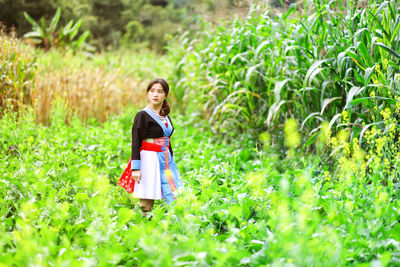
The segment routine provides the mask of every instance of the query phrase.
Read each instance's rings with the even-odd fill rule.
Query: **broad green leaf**
[[[80,27],[82,23],[82,19],[78,20],[71,29],[69,35],[69,40],[72,41],[78,32]]]
[[[360,90],[361,89],[357,86],[353,86],[350,90],[348,94],[347,93],[346,104],[344,108],[345,109],[347,109],[348,108],[351,101],[353,100],[354,96],[359,94]]]
[[[366,45],[365,47],[364,43],[360,42],[357,47],[358,50],[361,54],[364,61],[367,65],[367,66],[371,66],[373,65],[370,54],[369,53],[367,50]]]
[[[56,12],[50,23],[49,29],[50,33],[56,32],[54,31],[56,30],[61,14],[61,9],[62,8],[58,7]]]
[[[67,36],[69,34],[71,27],[73,24],[73,20],[70,20],[63,28],[60,32],[59,37],[61,39],[65,36]]]
[[[362,97],[364,98],[359,98],[352,100],[347,104],[346,105],[345,109],[350,108],[365,102],[368,102],[373,98],[369,97]]]
[[[309,78],[308,85],[309,86],[311,86],[311,83],[315,80],[318,85],[319,85],[322,83],[318,81],[314,78],[318,75],[318,74],[322,72],[325,68],[316,68],[313,72]]]
[[[365,82],[364,83],[365,86],[369,83],[371,75],[372,75],[375,68],[375,64],[373,67],[368,68],[365,70],[364,79]]]
[[[374,14],[373,14],[368,10],[369,13],[374,21],[376,22],[375,25],[378,26],[381,31],[385,34],[386,38],[390,39],[390,37],[388,33],[384,28],[382,25],[382,23],[378,20]],[[384,7],[382,6],[386,3],[383,3],[381,7],[378,9],[380,10]],[[376,14],[380,13],[380,11],[377,11]]]
[[[302,147],[303,152],[305,148],[306,149],[309,146],[313,144],[317,141],[319,136],[321,133],[321,131],[317,131],[319,132],[316,132],[311,136],[308,138],[307,139],[303,146]]]
[[[384,44],[382,43],[377,43],[375,44],[381,47],[387,51],[391,54],[398,58],[400,58],[400,55],[390,48]]]
[[[282,81],[278,81],[275,83],[274,92],[275,98],[275,102],[280,102],[281,98],[281,91],[282,89],[286,84],[289,80],[290,79],[286,79]]]
[[[300,129],[302,131],[304,127],[304,126],[308,120],[313,118],[314,117],[315,117],[321,121],[321,122],[325,121],[319,116],[320,114],[319,112],[315,112],[310,114],[302,121],[302,123]]]
[[[394,38],[399,36],[400,24],[400,14],[398,15],[397,16],[395,22],[394,29],[392,33],[392,38],[391,36],[390,43],[392,43],[394,39]]]
[[[361,64],[362,62],[361,63],[361,58],[355,53],[351,50],[349,48],[346,52],[346,53],[357,65],[358,66],[363,70],[365,70],[365,67]]]
[[[256,80],[258,77],[258,73],[259,73],[257,69],[259,66],[263,64],[264,63],[260,63],[253,66],[252,66],[247,70],[246,75],[245,81],[248,85],[253,86],[255,85]]]
[[[240,206],[234,205],[229,208],[229,213],[234,217],[240,221],[242,220],[242,208]]]
[[[363,76],[359,74],[360,73],[356,70],[353,71],[355,72],[353,72],[358,82],[362,84],[365,84],[365,81]]]
[[[27,21],[32,25],[34,29],[39,29],[40,27],[38,23],[26,12],[23,13]]]
[[[328,105],[334,101],[340,99],[342,99],[342,97],[332,97],[334,98],[324,99],[323,101],[321,106],[322,106],[321,110],[319,114],[322,116],[324,111],[327,106]]]
[[[342,70],[343,68],[343,64],[346,58],[347,58],[346,56],[346,52],[344,51],[342,52],[340,52],[337,57],[337,64],[339,68],[339,70]]]
[[[270,44],[271,42],[270,40],[266,40],[264,41],[259,45],[258,46],[256,49],[255,54],[256,58],[258,56],[260,56],[260,52],[264,49],[264,47]]]
[[[322,68],[319,68],[323,63],[327,61],[327,59],[323,60],[319,60],[313,63],[310,68],[309,68],[303,81],[303,87],[307,87],[307,85],[309,86],[311,82],[310,79],[311,75],[316,71],[318,71],[318,72],[322,70]]]
[[[75,45],[78,49],[79,48],[81,47],[83,43],[90,34],[90,32],[89,31],[85,31],[78,39],[78,40],[75,41]]]
[[[119,209],[118,214],[118,224],[125,224],[129,221],[133,219],[133,214],[132,210],[128,209],[124,207],[123,207]]]
[[[334,123],[340,118],[341,114],[342,113],[337,113],[339,114],[334,115],[330,121],[329,124],[329,128],[327,129],[331,129]]]
[[[269,109],[268,115],[266,121],[265,119],[265,123],[269,126],[270,126],[272,121],[275,117],[277,114],[279,110],[282,105],[288,102],[289,101],[283,100],[279,102],[275,102]]]

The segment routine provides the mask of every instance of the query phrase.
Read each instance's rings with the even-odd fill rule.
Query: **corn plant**
[[[187,51],[187,56],[178,63],[181,80],[176,81],[178,86],[189,88],[194,84],[203,94],[197,97],[199,103],[196,107],[213,123],[215,130],[230,132],[231,128],[243,132],[251,130],[256,134],[267,130],[277,133],[282,131],[283,122],[290,117],[295,118],[300,124],[304,139],[303,148],[313,145],[318,139],[323,124],[327,123],[334,133],[342,129],[352,129],[351,138],[360,137],[361,143],[363,133],[373,124],[382,124],[380,109],[388,106],[393,108],[395,101],[393,97],[398,92],[395,77],[399,71],[399,44],[400,10],[397,1],[356,1],[347,3],[343,1],[319,1],[315,0],[305,4],[301,14],[293,4],[285,13],[274,16],[269,15],[269,11],[264,12],[253,7],[246,19],[236,19],[230,27],[222,26],[201,35],[196,40],[184,44]],[[348,112],[350,120],[344,123],[343,111]]]
[[[37,69],[36,57],[33,51],[20,42],[15,36],[5,34],[2,28],[0,28],[0,108],[4,108],[9,104],[16,110],[26,105],[31,105],[33,102],[34,80],[36,75]]]

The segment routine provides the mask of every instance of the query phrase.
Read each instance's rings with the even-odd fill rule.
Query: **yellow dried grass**
[[[119,112],[121,108],[129,105],[142,106],[145,104],[144,83],[130,78],[124,77],[119,73],[115,72],[105,72],[102,68],[96,68],[80,69],[73,71],[67,68],[53,71],[39,72],[35,80],[35,90],[33,96],[35,99],[34,108],[36,112],[37,121],[45,124],[49,122],[52,102],[58,97],[62,98],[65,102],[68,108],[67,120],[74,112],[85,121],[90,118],[95,118],[100,121],[104,122],[109,114],[115,114]]]
[[[37,58],[40,53],[28,44],[15,37],[14,31],[7,35],[4,26],[0,25],[0,110],[9,106],[15,111],[32,105],[36,113],[36,121],[45,124],[50,123],[50,113],[53,101],[57,98],[63,99],[67,106],[67,121],[75,112],[84,122],[91,117],[104,122],[109,114],[117,114],[124,106],[133,105],[139,107],[145,105],[145,86],[144,82],[126,76],[118,69],[105,70],[106,66],[93,66],[90,62],[86,68],[83,64],[73,65],[66,62],[65,66],[54,68],[37,63]],[[59,55],[63,55],[61,50]]]

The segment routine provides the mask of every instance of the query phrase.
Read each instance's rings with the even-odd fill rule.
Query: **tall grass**
[[[121,74],[117,72],[106,72],[100,68],[70,69],[68,67],[63,70],[54,70],[47,73],[41,72],[37,78],[35,83],[36,89],[34,94],[35,102],[34,106],[37,116],[37,120],[43,123],[49,122],[52,103],[55,99],[60,98],[64,99],[67,104],[69,112],[67,119],[75,112],[85,121],[90,118],[95,118],[100,121],[104,122],[108,115],[120,113],[121,109],[129,105],[143,106],[145,102],[144,89],[146,85],[142,82],[136,81],[131,78],[121,78]]]
[[[26,45],[12,35],[7,35],[0,31],[0,48],[1,70],[0,83],[1,87],[0,102],[0,107],[4,108],[7,102],[11,102],[16,110],[24,106],[34,106],[37,122],[49,124],[51,106],[58,97],[64,100],[68,107],[67,121],[76,112],[84,121],[93,118],[104,122],[109,115],[118,113],[130,104],[141,108],[145,103],[145,87],[148,82],[155,77],[167,77],[172,70],[172,61],[166,56],[159,55],[147,49],[141,53],[125,51],[112,51],[107,53],[92,55],[82,52],[74,53],[67,50],[55,49],[45,52]],[[170,96],[173,98],[173,89]]]
[[[383,118],[380,111],[386,107],[394,112],[396,101],[393,97],[399,94],[400,31],[400,7],[396,1],[365,1],[349,2],[345,8],[344,1],[315,0],[304,4],[303,11],[292,5],[285,13],[271,17],[269,13],[253,8],[246,19],[236,19],[230,27],[223,27],[200,34],[196,40],[182,42],[186,52],[176,66],[177,77],[175,83],[182,95],[197,99],[199,105],[193,105],[193,110],[201,110],[219,132],[232,133],[232,128],[242,132],[253,130],[255,134],[267,131],[278,133],[282,131],[283,122],[288,118],[295,118],[301,126],[302,133],[305,138],[304,148],[317,141],[323,124],[328,124],[334,133],[342,129],[351,129],[352,133],[351,137],[363,137],[362,133],[373,124],[383,125]],[[349,120],[344,124],[343,110],[349,115]],[[199,95],[187,88],[197,88]]]

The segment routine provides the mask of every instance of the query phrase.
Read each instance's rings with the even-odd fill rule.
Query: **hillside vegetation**
[[[169,42],[166,54],[161,55],[151,50],[131,51],[123,49],[93,54],[65,49],[51,49],[47,52],[29,45],[12,35],[0,32],[0,167],[1,171],[0,188],[0,266],[155,266],[396,266],[400,264],[399,118],[400,6],[396,1],[335,1],[315,0],[292,5],[286,12],[266,11],[255,4],[246,17],[215,27],[207,26],[193,38],[189,33]],[[135,113],[145,105],[144,87],[153,77],[166,77],[172,87],[169,96],[175,130],[172,140],[175,160],[185,184],[173,205],[157,200],[154,210],[144,218],[136,200],[116,184],[131,154],[131,129]]]
[[[17,0],[0,0],[0,22],[10,28],[14,27],[18,35],[22,36],[31,31],[32,25],[25,17],[24,12],[28,13],[32,18],[38,22],[38,26],[44,30],[42,34],[55,39],[72,20],[74,24],[81,20],[78,27],[80,33],[89,31],[88,43],[101,51],[123,47],[134,49],[152,48],[160,52],[164,50],[164,46],[168,44],[171,35],[176,35],[185,31],[193,33],[202,29],[204,20],[215,21],[222,17],[239,16],[248,10],[250,1],[244,0],[209,0],[205,1],[199,0],[84,0],[77,1],[57,0],[37,0],[33,1]],[[62,9],[57,27],[48,27],[54,22],[53,18],[58,8]]]

